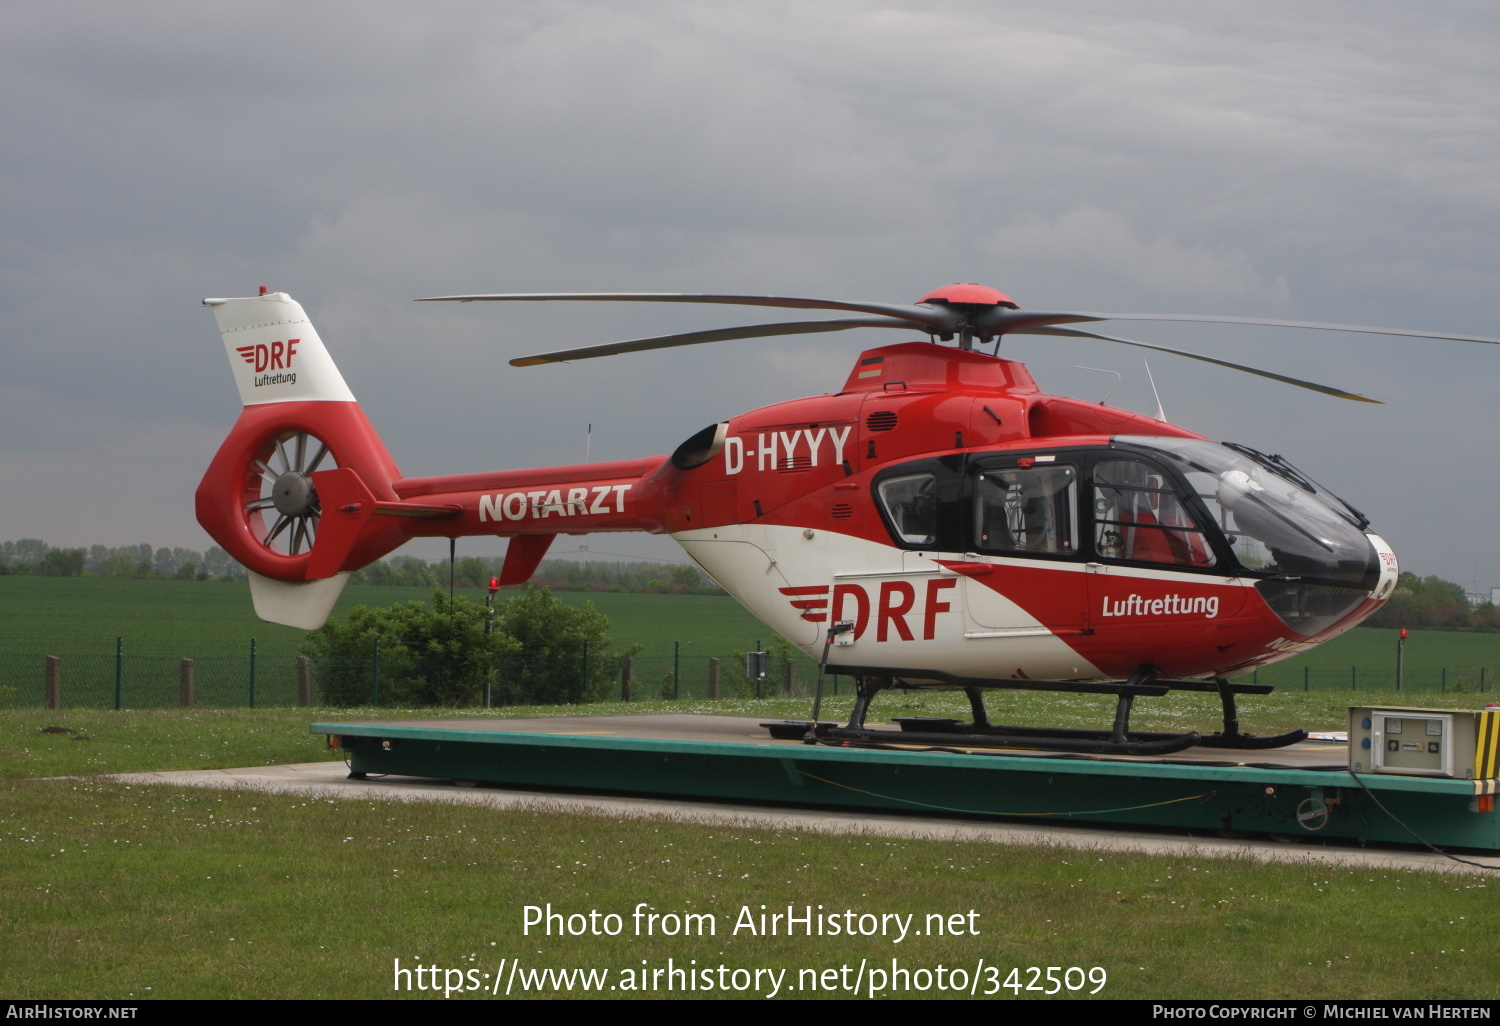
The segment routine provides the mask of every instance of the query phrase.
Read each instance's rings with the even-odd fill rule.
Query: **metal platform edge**
[[[1419,843],[1395,818],[1432,845],[1500,852],[1500,813],[1476,811],[1478,795],[1495,794],[1496,782],[1371,774],[1355,776],[1346,770],[1207,765],[1167,760],[1001,753],[972,754],[816,746],[465,729],[366,722],[314,722],[311,734],[337,735],[355,773],[476,781],[496,785],[783,804],[1107,824],[1407,844]],[[1329,809],[1326,817],[1315,815],[1319,805]]]

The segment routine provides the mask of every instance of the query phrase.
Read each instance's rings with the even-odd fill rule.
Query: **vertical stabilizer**
[[[254,297],[204,300],[204,304],[213,309],[244,406],[290,401],[356,401],[300,304],[281,291]]]

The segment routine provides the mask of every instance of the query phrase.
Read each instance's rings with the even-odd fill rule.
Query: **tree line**
[[[95,544],[86,548],[63,548],[51,546],[42,539],[25,538],[0,543],[0,575],[18,575],[64,577],[84,576],[141,579],[205,580],[216,579],[243,579],[246,571],[223,549],[214,545],[205,552],[180,547],[155,549],[147,543],[115,547]]]
[[[42,539],[26,538],[0,543],[0,575],[195,580],[244,579],[246,570],[223,549],[214,545],[205,552],[179,547],[154,549],[148,544],[64,548],[52,546]],[[722,595],[726,592],[694,566],[648,562],[630,563],[595,561],[547,560],[541,564],[531,583],[561,591]],[[429,588],[448,587],[450,569],[447,560],[429,561],[413,556],[396,556],[371,564],[352,575],[352,583]],[[491,577],[499,577],[503,557],[466,557],[455,561],[454,581],[459,587],[484,588]]]
[[[1366,626],[1393,628],[1419,628],[1500,632],[1500,608],[1489,602],[1471,607],[1462,586],[1435,576],[1419,577],[1411,572],[1401,572],[1394,593],[1381,609],[1364,622]]]

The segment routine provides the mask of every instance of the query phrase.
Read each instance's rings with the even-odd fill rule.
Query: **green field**
[[[15,689],[9,699],[19,706],[40,704],[45,655],[63,658],[64,704],[106,708],[115,704],[116,638],[121,638],[121,700],[124,708],[176,705],[180,658],[196,660],[198,703],[225,706],[250,704],[250,639],[256,640],[255,704],[290,705],[296,701],[295,658],[305,632],[257,620],[245,582],[205,582],[0,576],[0,687]],[[680,668],[679,691],[684,695],[706,695],[709,658],[719,658],[724,666],[723,687],[727,694],[741,661],[734,655],[771,641],[772,633],[728,596],[556,592],[562,602],[580,606],[590,601],[609,618],[614,653],[637,645],[636,674],[642,694],[656,697],[673,666]],[[346,588],[333,614],[341,617],[356,605],[381,606],[431,599],[431,592],[420,588],[352,585]],[[816,674],[813,662],[797,655],[803,680]],[[483,591],[459,589],[459,594],[482,603]]]
[[[1358,627],[1306,653],[1260,670],[1258,682],[1301,689],[1305,677],[1311,689],[1360,690],[1394,688],[1399,630]],[[1482,684],[1485,690],[1496,690],[1500,673],[1500,633],[1411,630],[1404,647],[1404,687],[1415,690],[1478,690]]]
[[[8,699],[18,705],[40,704],[44,656],[64,658],[65,704],[105,707],[115,704],[115,638],[123,638],[121,701],[126,708],[176,705],[180,657],[197,659],[200,704],[231,706],[250,704],[249,639],[257,639],[256,704],[287,705],[295,703],[295,654],[304,633],[256,620],[244,582],[204,582],[0,576],[0,688],[15,689]],[[771,642],[772,633],[728,596],[557,592],[569,604],[594,603],[610,620],[614,652],[636,645],[638,696],[657,697],[677,659],[679,695],[706,696],[709,658],[722,660],[721,694],[730,694],[741,671],[737,654]],[[1359,693],[1395,690],[1396,630],[1357,628],[1309,652],[1261,670],[1254,679],[1283,689]],[[1404,690],[1422,693],[1491,693],[1500,670],[1500,634],[1412,631],[1405,647]],[[334,613],[338,617],[357,604],[378,606],[431,598],[425,589],[353,585],[346,589]],[[797,654],[798,689],[805,691],[817,673],[813,661]],[[481,602],[484,593],[472,589],[462,594]]]
[[[79,651],[113,652],[116,637],[123,637],[130,650],[161,655],[190,656],[241,650],[253,636],[266,648],[295,647],[304,632],[256,619],[246,582],[0,576],[0,652],[33,649],[38,642],[67,643]],[[769,640],[770,631],[727,596],[556,592],[560,600],[577,606],[590,601],[611,620],[613,638],[619,647],[641,642],[654,654],[663,650],[670,654],[674,640],[711,655],[747,650],[757,639]],[[333,615],[340,618],[356,605],[375,607],[431,599],[431,592],[420,588],[349,585],[341,596]],[[458,588],[457,594],[482,603],[484,591]]]

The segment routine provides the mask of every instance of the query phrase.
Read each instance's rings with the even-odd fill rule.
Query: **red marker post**
[[[1403,628],[1399,630],[1396,672],[1396,689],[1401,692],[1403,684],[1404,660],[1404,646],[1407,636],[1407,630]]]
[[[486,610],[485,631],[486,637],[492,633],[494,612],[493,606],[495,594],[499,590],[500,582],[498,577],[490,577],[488,583],[488,589],[486,597]],[[493,674],[492,670],[486,673],[485,688],[485,708],[490,708],[492,704],[492,679]]]

